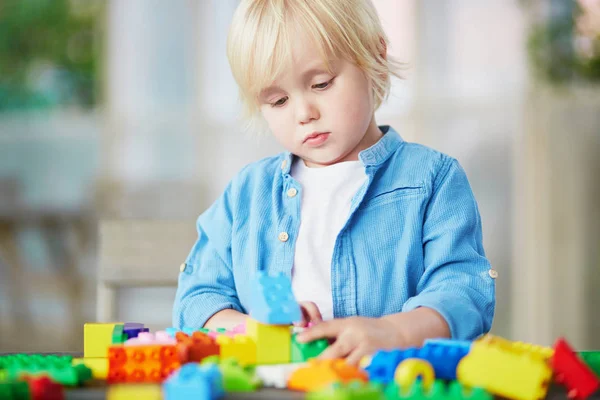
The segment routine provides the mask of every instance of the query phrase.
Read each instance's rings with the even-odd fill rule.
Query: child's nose
[[[302,125],[309,123],[314,120],[319,119],[320,115],[318,108],[316,105],[309,101],[305,100],[298,101],[297,110],[297,114],[298,122]]]

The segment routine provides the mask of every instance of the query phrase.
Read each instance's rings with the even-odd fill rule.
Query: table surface
[[[65,387],[65,400],[95,400],[106,399],[107,389],[107,385],[105,381],[99,380],[93,380],[80,387]],[[268,400],[273,399],[287,400],[304,399],[305,393],[272,388],[264,388],[255,392],[243,393],[227,393],[224,399],[240,400],[249,399],[264,399]],[[568,399],[566,389],[561,386],[552,385],[549,390],[546,400],[564,400]],[[62,353],[45,353],[43,354],[66,355],[70,355],[74,357],[82,357],[83,353],[60,352]],[[600,400],[600,389],[587,399],[596,400]],[[15,353],[0,353],[1,356]]]

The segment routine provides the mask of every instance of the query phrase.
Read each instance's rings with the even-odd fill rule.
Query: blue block
[[[436,378],[447,380],[456,380],[456,369],[459,362],[470,351],[470,346],[467,348],[464,343],[445,343],[432,341],[420,348],[411,348],[403,350],[380,351],[374,355],[369,366],[365,369],[370,376],[370,380],[387,384],[393,381],[396,368],[404,360],[410,358],[416,358],[424,360],[430,363],[434,370]]]
[[[300,307],[295,298],[292,291],[291,280],[282,273],[272,276],[270,276],[263,271],[258,271],[256,276],[251,299],[250,312],[251,317],[260,322],[265,324],[282,325],[286,325],[301,321],[302,317]]]
[[[177,371],[172,374],[163,384],[163,395],[165,400],[203,399],[212,400],[222,397],[224,393],[223,389],[221,373],[216,365],[201,365],[194,363],[189,363],[184,365]]]
[[[166,328],[165,331],[170,337],[175,338],[176,333],[180,331],[179,329],[172,327],[168,327],[170,328]]]
[[[417,351],[416,347],[403,350],[399,350],[379,351],[373,356],[369,365],[365,370],[369,375],[369,381],[378,382],[385,384],[387,384],[393,381],[396,368],[405,358],[416,358]]]
[[[433,339],[426,339],[423,346],[432,345],[438,345],[451,348],[458,348],[462,350],[467,353],[470,351],[473,342],[464,340],[456,340],[444,338],[437,338]]]

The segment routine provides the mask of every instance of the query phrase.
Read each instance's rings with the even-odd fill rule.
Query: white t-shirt
[[[292,288],[297,301],[312,301],[316,303],[325,321],[333,318],[333,304],[331,284],[331,265],[333,250],[337,236],[348,218],[352,199],[367,178],[363,164],[359,161],[343,162],[324,167],[310,168],[298,157],[294,157],[290,175],[302,185],[301,212],[301,221],[295,247],[294,263],[292,273]]]

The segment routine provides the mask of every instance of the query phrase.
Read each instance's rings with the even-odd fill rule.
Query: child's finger
[[[337,338],[341,332],[343,328],[344,324],[344,320],[338,319],[340,320],[332,320],[323,322],[316,325],[301,333],[297,337],[298,342],[308,342],[316,340],[322,338]]]
[[[369,353],[366,348],[360,345],[356,348],[350,353],[346,359],[347,364],[358,366],[361,361],[363,357],[369,355]]]
[[[318,307],[314,302],[301,302],[300,305],[302,309],[303,313],[303,317],[306,317],[306,323],[310,322],[317,323],[322,321],[322,316]]]
[[[330,346],[321,353],[318,358],[325,359],[332,359],[345,358],[355,350],[356,345],[351,337],[342,335]]]

